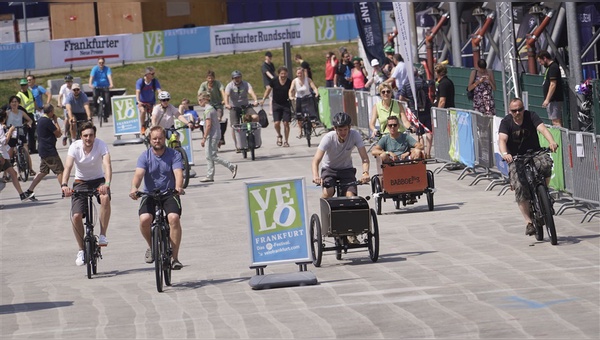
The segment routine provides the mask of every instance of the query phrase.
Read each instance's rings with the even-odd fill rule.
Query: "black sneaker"
[[[29,199],[30,196],[29,196],[24,192],[20,194],[20,198],[22,202],[23,202]]]
[[[36,197],[35,196],[34,192],[28,189],[24,194],[27,196],[30,201],[38,201]]]
[[[528,223],[526,227],[526,235],[529,236],[535,235],[536,231],[536,230],[532,223]]]

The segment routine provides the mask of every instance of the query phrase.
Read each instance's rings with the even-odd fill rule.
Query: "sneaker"
[[[209,178],[204,178],[200,180],[201,183],[214,182],[214,180]]]
[[[237,174],[238,165],[234,165],[232,171],[231,169],[232,174],[232,178],[235,179]]]
[[[526,235],[529,236],[535,235],[536,231],[536,230],[532,223],[528,223],[526,227]]]
[[[84,252],[83,250],[79,250],[77,254],[76,260],[75,262],[77,266],[83,266],[84,264]]]
[[[35,196],[34,192],[28,189],[25,193],[26,196],[29,196],[29,200],[32,201],[38,201],[38,200]]]
[[[360,243],[356,236],[352,235],[348,236],[347,235],[348,243],[351,244],[360,244]]]
[[[148,263],[153,263],[154,261],[151,249],[149,247],[146,251],[145,256],[145,262]]]
[[[24,192],[20,194],[20,198],[22,202],[28,200],[31,196],[31,194],[26,194],[28,193]]]
[[[99,245],[100,247],[104,247],[108,245],[108,241],[105,235],[100,235],[99,238]]]
[[[172,270],[179,270],[183,268],[183,265],[177,260],[173,260],[172,265]]]
[[[67,145],[67,139],[68,139],[67,137],[63,137],[62,140],[62,145],[65,146]]]
[[[241,153],[242,152],[241,149],[237,148],[236,149],[236,153]]]

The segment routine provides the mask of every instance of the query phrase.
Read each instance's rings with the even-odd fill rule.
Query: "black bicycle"
[[[316,115],[311,115],[309,110],[301,110],[304,112],[297,112],[295,105],[292,103],[290,106],[297,122],[302,127],[301,134],[306,139],[308,147],[311,147],[311,137],[317,137],[326,131],[318,132],[316,127],[322,126]],[[314,100],[314,97],[307,98],[297,98],[296,101],[301,100]],[[307,105],[298,105],[301,107],[305,107]]]
[[[539,173],[534,163],[534,157],[550,152],[549,148],[543,148],[537,151],[529,151],[523,155],[516,155],[513,159],[517,168],[517,173],[521,174],[525,177],[530,196],[530,215],[532,218],[532,222],[536,230],[536,239],[541,242],[544,238],[543,231],[544,224],[553,246],[557,244],[557,237],[554,219],[553,220],[554,211],[548,188],[546,184],[546,180],[543,175]]]
[[[87,202],[87,207],[84,213],[85,222],[84,223],[85,232],[84,241],[84,264],[86,264],[87,274],[88,279],[91,279],[93,275],[97,274],[97,268],[98,260],[102,259],[101,248],[98,242],[98,236],[94,234],[94,214],[96,211],[93,200],[95,197],[100,205],[100,195],[97,189],[92,190],[78,189],[73,191],[73,196],[86,198]]]
[[[190,165],[188,157],[186,152],[182,146],[181,141],[181,136],[178,130],[189,128],[186,124],[177,128],[173,127],[165,128],[166,133],[172,133],[167,141],[167,146],[179,152],[181,156],[183,165],[183,188],[187,188],[189,183],[190,173]],[[144,143],[148,149],[151,147],[149,135],[144,135]]]
[[[95,97],[96,111],[98,118],[99,122],[99,126],[102,127],[102,122],[108,122],[108,110],[106,106],[110,96],[109,95],[110,91],[108,87],[95,87],[94,90]]]
[[[171,265],[172,257],[172,251],[170,239],[170,228],[166,214],[163,205],[165,199],[173,195],[178,194],[175,190],[170,189],[165,192],[161,192],[157,189],[151,193],[136,192],[136,197],[148,197],[153,199],[155,207],[154,219],[151,228],[151,250],[155,265],[155,273],[157,292],[163,292],[163,281],[165,286],[171,286],[171,277],[172,269]]]
[[[11,163],[16,164],[18,172],[19,179],[23,182],[27,181],[29,177],[31,164],[30,163],[28,154],[24,144],[21,139],[17,137],[17,144],[11,158]],[[15,127],[15,129],[17,136],[21,136],[25,135],[25,130],[23,125],[19,127]]]

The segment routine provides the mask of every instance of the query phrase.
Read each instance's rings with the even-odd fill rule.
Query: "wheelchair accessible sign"
[[[250,246],[253,266],[292,262],[303,262],[312,261],[311,244],[307,208],[305,199],[306,195],[304,178],[293,178],[289,179],[279,179],[264,181],[245,182],[250,236]]]

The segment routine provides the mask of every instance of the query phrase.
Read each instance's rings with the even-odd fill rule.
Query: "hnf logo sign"
[[[160,57],[164,56],[164,31],[153,31],[149,32],[144,32],[144,53],[146,58],[153,58]]]
[[[293,181],[289,181],[256,186],[251,188],[248,195],[253,231],[255,235],[270,233],[277,231],[283,231],[290,228],[297,228],[302,226],[302,211],[300,207],[296,189]]]
[[[335,31],[336,25],[335,16],[320,16],[314,18],[315,34],[315,38],[317,42],[326,41],[331,41],[336,40],[336,36]]]

